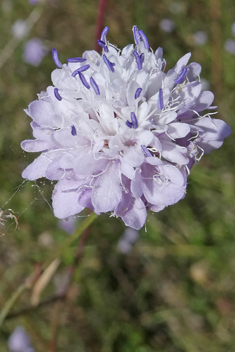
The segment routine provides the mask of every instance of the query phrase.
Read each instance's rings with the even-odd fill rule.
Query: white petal
[[[120,165],[111,162],[109,167],[104,174],[100,175],[95,181],[95,185],[92,192],[92,203],[94,207],[95,211],[102,212],[106,212],[114,210],[114,209],[120,201],[122,196],[122,189],[120,180],[119,171]]]

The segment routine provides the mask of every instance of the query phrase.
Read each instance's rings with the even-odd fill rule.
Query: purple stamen
[[[131,122],[127,120],[126,123],[126,125],[130,128],[134,127],[133,126]]]
[[[174,81],[176,84],[180,83],[183,79],[187,73],[187,69],[188,68],[184,67],[179,75]]]
[[[62,98],[58,91],[58,88],[55,88],[54,90],[54,94],[57,100],[61,101],[62,99]]]
[[[133,26],[133,33],[135,44],[138,45],[140,41],[140,37],[138,28],[135,24],[135,26]]]
[[[109,27],[106,26],[103,30],[101,34],[101,39],[100,37],[101,41],[104,41],[107,34],[109,30]]]
[[[106,46],[105,42],[101,40],[97,40],[98,45],[103,48],[106,53],[109,51],[107,46]]]
[[[140,95],[142,91],[142,88],[137,88],[136,92],[135,93],[135,97],[134,95],[135,99],[139,98]]]
[[[142,68],[142,62],[141,58],[138,53],[134,50],[133,53],[134,56],[137,64],[138,69],[141,70]]]
[[[74,71],[72,74],[72,77],[74,77],[78,74],[85,71],[90,68],[90,65],[86,65],[82,66]]]
[[[140,56],[141,62],[142,64],[144,61],[144,54],[143,52]]]
[[[134,112],[131,112],[131,120],[133,128],[136,129],[138,128],[138,122],[136,116]]]
[[[77,57],[73,58],[69,58],[68,57],[67,62],[75,63],[79,62],[83,62],[87,60],[86,59],[81,57]]]
[[[111,72],[114,72],[114,70],[113,66],[115,66],[115,63],[112,63],[110,62],[105,54],[103,54],[103,58],[104,62],[108,68]]]
[[[73,136],[77,135],[77,133],[76,129],[74,125],[72,125],[71,128],[71,133]]]
[[[163,91],[160,87],[159,91],[158,104],[158,109],[161,110],[162,110],[164,106],[163,97]]]
[[[141,146],[142,150],[145,156],[148,157],[152,157],[152,155],[150,151],[148,150],[146,146],[142,145]]]
[[[80,72],[78,72],[79,77],[83,85],[88,89],[90,89],[90,86],[87,81],[84,75]]]
[[[149,47],[149,43],[147,38],[145,34],[142,30],[139,30],[138,32],[144,44],[145,49],[147,49],[148,51]]]
[[[90,77],[90,83],[93,89],[94,90],[96,95],[100,95],[100,91],[98,86],[96,82],[93,78],[94,77]]]
[[[57,67],[61,68],[62,66],[61,62],[59,61],[58,54],[57,50],[53,48],[52,51],[52,57],[54,61],[54,63],[55,63]]]

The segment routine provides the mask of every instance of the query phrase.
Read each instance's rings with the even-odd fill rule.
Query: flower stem
[[[105,0],[100,0],[99,5],[97,21],[96,29],[95,42],[95,50],[98,51],[100,50],[100,48],[97,42],[98,39],[100,39],[100,37],[102,30],[104,17],[106,5],[107,1]]]
[[[6,303],[2,310],[0,314],[0,329],[1,329],[4,322],[9,313],[16,303],[20,298],[25,291],[33,286],[40,276],[42,272],[42,270],[44,270],[50,265],[52,261],[61,256],[66,249],[86,230],[97,217],[98,215],[94,213],[92,213],[88,216],[87,216],[80,226],[79,226],[71,236],[65,240],[63,244],[60,246],[51,260],[42,265],[40,272],[37,270],[36,274],[25,280],[25,282],[19,286]]]

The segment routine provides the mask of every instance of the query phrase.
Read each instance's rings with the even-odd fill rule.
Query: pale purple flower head
[[[164,19],[160,21],[159,25],[161,29],[165,32],[170,33],[174,30],[175,26],[174,22],[172,20],[168,19]]]
[[[58,225],[59,227],[60,228],[65,231],[69,234],[72,234],[75,230],[75,225],[76,221],[75,217],[70,217],[67,219],[59,219]]]
[[[229,53],[231,54],[235,54],[235,40],[231,39],[230,39],[226,40],[226,41],[224,45],[225,50]]]
[[[207,39],[207,34],[205,32],[201,31],[198,31],[194,33],[193,38],[196,44],[200,45],[204,45],[206,43]]]
[[[10,336],[8,341],[8,345],[10,352],[34,352],[34,350],[31,345],[31,340],[30,338],[23,327],[19,326],[17,327],[16,327]]]
[[[127,227],[126,229],[120,238],[117,246],[120,252],[124,254],[126,254],[130,252],[134,243],[138,240],[139,236],[139,232],[136,230],[132,228]]]
[[[39,65],[44,57],[47,55],[48,51],[48,49],[42,42],[39,38],[34,38],[29,40],[24,44],[23,59],[25,62],[30,64],[34,66],[39,66]]]
[[[30,116],[34,139],[23,141],[21,145],[26,152],[42,152],[23,172],[23,177],[29,180],[35,180],[41,177],[58,181],[53,191],[52,202],[55,216],[62,219],[78,214],[86,207],[98,214],[111,212],[112,216],[120,217],[128,227],[139,229],[145,224],[148,209],[157,212],[177,202],[185,196],[188,176],[193,165],[199,161],[204,153],[208,153],[222,145],[224,138],[230,134],[230,128],[224,121],[212,118],[215,107],[210,107],[215,96],[209,91],[202,91],[202,84],[199,79],[201,66],[195,62],[188,64],[191,54],[184,55],[169,72],[164,72],[166,64],[161,47],[153,52],[143,31],[133,26],[134,43],[120,50],[106,40],[108,26],[104,29],[98,42],[102,49],[102,55],[93,50],[84,52],[81,57],[68,58],[66,65],[60,62],[57,51],[53,48],[53,58],[57,68],[52,73],[53,86],[48,87],[46,92],[39,93],[38,100],[32,102],[26,112]]]

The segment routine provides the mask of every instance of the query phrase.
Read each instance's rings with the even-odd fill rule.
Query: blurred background
[[[149,213],[146,225],[139,233],[126,229],[121,220],[102,215],[91,226],[80,249],[83,253],[74,267],[77,243],[73,244],[64,253],[60,264],[40,297],[41,306],[31,308],[32,290],[25,292],[12,310],[13,316],[6,320],[0,335],[0,352],[68,352],[130,352],[209,352],[235,352],[235,223],[234,144],[232,135],[226,139],[222,148],[205,157],[192,169],[186,198],[157,214]],[[30,119],[23,111],[31,101],[37,99],[37,94],[51,84],[50,75],[55,66],[51,56],[51,48],[57,48],[62,64],[69,57],[81,56],[83,52],[94,48],[98,5],[98,1],[26,0],[0,0],[0,151],[1,161],[0,178],[1,182],[0,197],[1,219],[10,214],[0,229],[0,309],[4,307],[7,300],[34,270],[35,266],[47,261],[83,219],[79,217],[69,222],[60,222],[54,217],[50,204],[53,185],[45,180],[34,182],[22,181],[21,172],[37,156],[24,153],[20,147],[20,141],[31,137]],[[104,26],[109,26],[108,40],[120,48],[133,42],[132,29],[133,24],[144,30],[154,51],[159,45],[163,48],[168,70],[187,52],[192,52],[191,60],[201,64],[204,88],[214,91],[219,117],[235,129],[235,0],[163,0],[108,0],[104,20]],[[66,299],[57,299],[66,286]],[[72,269],[73,278],[66,284]],[[15,229],[18,218],[19,229]]]

